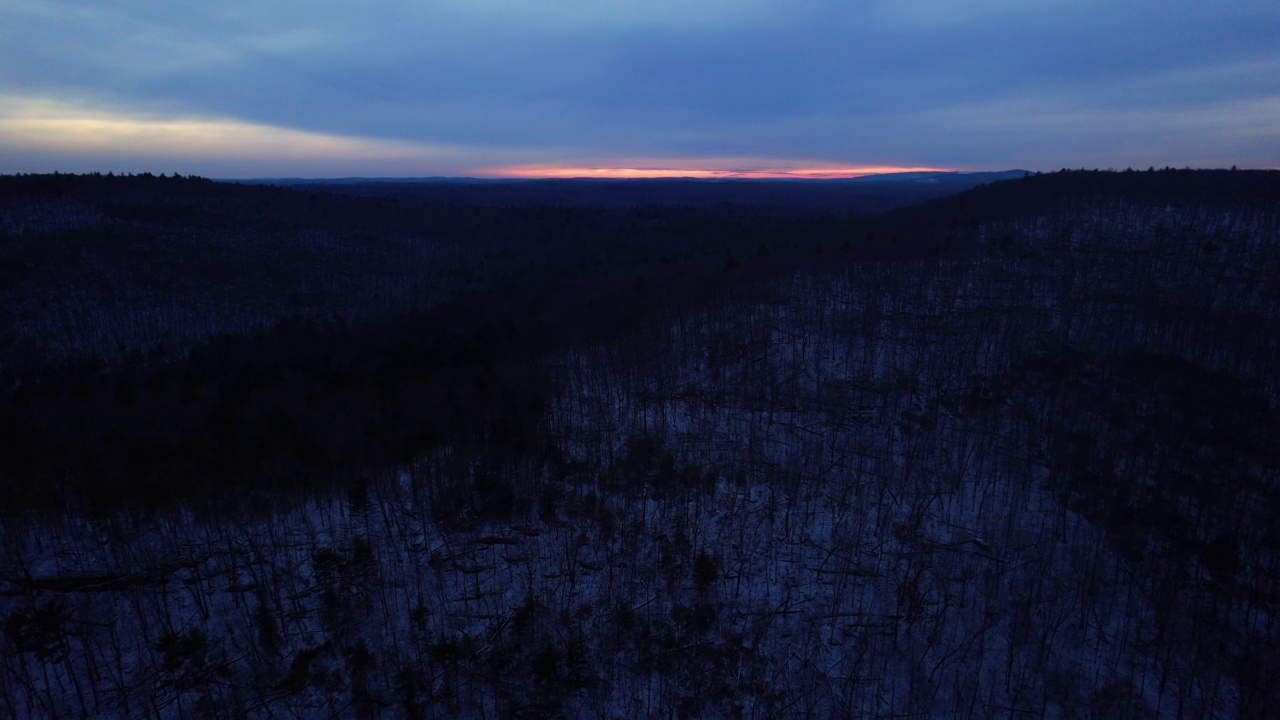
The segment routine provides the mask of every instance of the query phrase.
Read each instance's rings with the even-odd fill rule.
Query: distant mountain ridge
[[[939,171],[888,173],[863,176],[844,180],[848,182],[934,182],[955,181],[967,184],[976,184],[1021,178],[1033,172],[1022,169],[1012,169],[1001,171]]]
[[[234,181],[245,185],[273,185],[359,196],[389,197],[417,202],[496,207],[544,207],[617,208],[655,206],[707,207],[722,204],[750,205],[812,210],[831,210],[866,215],[915,204],[982,185],[1027,176],[1023,169],[997,172],[936,172],[900,173],[841,179],[652,178],[648,179],[524,179],[438,178],[262,179]]]

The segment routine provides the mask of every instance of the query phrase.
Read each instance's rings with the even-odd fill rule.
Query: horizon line
[[[519,174],[484,171],[472,174],[448,175],[373,175],[311,176],[292,175],[212,178],[218,180],[307,180],[311,181],[342,180],[403,181],[436,179],[445,180],[466,180],[484,182],[552,180],[743,180],[832,181],[848,180],[891,175],[916,174],[958,174],[1024,171],[1018,168],[1010,168],[999,170],[980,170],[929,168],[896,168],[876,168],[876,172],[846,172],[819,170],[812,171],[730,170],[682,170],[619,168],[568,168],[548,171],[542,170]]]
[[[532,164],[490,168],[477,171],[477,178],[542,179],[666,179],[671,178],[694,179],[851,179],[874,175],[919,172],[958,172],[956,168],[880,165],[850,166],[768,167],[739,167],[719,168],[695,167],[575,166],[548,164]]]

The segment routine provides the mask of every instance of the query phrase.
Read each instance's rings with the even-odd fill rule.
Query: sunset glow
[[[129,155],[182,163],[189,170],[204,171],[209,160],[254,157],[265,167],[273,166],[310,176],[333,174],[331,169],[350,168],[353,174],[407,177],[441,175],[523,179],[558,179],[579,178],[612,179],[694,178],[699,179],[845,179],[886,173],[948,171],[956,168],[887,165],[824,163],[806,159],[770,157],[608,157],[574,161],[492,165],[494,149],[482,147],[453,147],[437,144],[320,133],[229,118],[174,117],[87,106],[55,99],[0,94],[0,150],[6,147],[86,158]]]
[[[603,179],[703,178],[708,179],[844,179],[888,173],[949,171],[953,168],[889,166],[819,166],[727,167],[719,168],[697,167],[581,167],[546,165],[526,165],[485,169],[477,172],[477,176],[540,179],[598,178]]]

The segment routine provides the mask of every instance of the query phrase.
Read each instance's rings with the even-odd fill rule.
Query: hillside
[[[279,263],[278,275],[245,282],[264,310],[172,351],[100,353],[91,375],[73,362],[51,373],[15,374],[5,410],[6,496],[0,555],[0,713],[13,716],[268,717],[840,716],[1273,717],[1280,706],[1280,631],[1272,620],[1280,600],[1280,385],[1280,172],[1055,173],[1000,182],[874,217],[740,205],[706,208],[481,208],[408,203],[168,179],[138,181],[145,219],[102,219],[80,195],[5,194],[5,228],[55,199],[63,210],[0,239],[7,252],[37,267],[124,267],[85,252],[104,226],[162,249],[176,237],[240,238],[230,262]],[[440,236],[481,267],[477,279],[418,303],[319,293],[291,322],[273,324],[271,292],[294,277],[385,277],[408,283],[440,263],[417,238]],[[4,292],[73,301],[86,285],[31,272],[6,276]],[[258,255],[273,231],[287,248],[329,227],[306,208],[329,207],[337,236],[318,256]],[[35,354],[56,332],[10,319]],[[164,295],[182,303],[207,267],[203,260]],[[112,317],[126,326],[154,296],[117,290],[138,304]],[[200,222],[172,210],[189,182]],[[371,242],[401,232],[404,245]],[[219,216],[233,231],[213,237]]]
[[[28,176],[0,178],[0,334],[7,346],[0,367],[0,425],[9,467],[0,477],[11,502],[64,502],[60,484],[70,484],[70,498],[157,500],[203,489],[220,496],[229,482],[257,487],[323,484],[353,468],[384,467],[475,425],[529,423],[527,409],[547,402],[550,391],[538,358],[694,302],[740,280],[778,275],[850,254],[862,219],[842,213],[750,205],[660,206],[638,208],[482,207],[358,197],[174,177]],[[169,480],[176,471],[189,479],[180,490]]]

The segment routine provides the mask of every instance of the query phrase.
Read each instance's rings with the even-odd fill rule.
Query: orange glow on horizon
[[[672,167],[651,168],[635,167],[571,167],[551,165],[523,165],[480,170],[476,174],[483,177],[531,179],[572,179],[576,178],[619,179],[691,178],[700,179],[845,179],[880,174],[910,172],[944,172],[953,170],[948,168],[883,166],[827,167],[790,167],[721,169]]]

